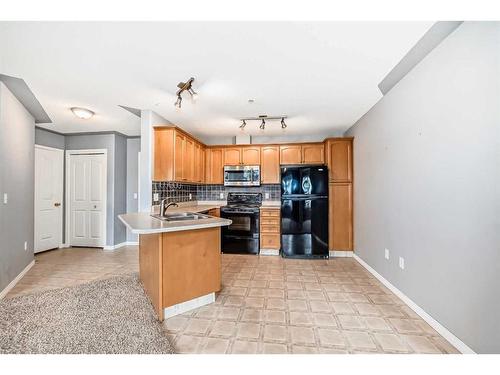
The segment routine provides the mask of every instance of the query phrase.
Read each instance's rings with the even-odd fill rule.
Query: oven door
[[[227,226],[223,226],[222,229],[223,235],[229,235],[233,236],[244,237],[259,238],[259,213],[248,213],[234,212],[221,210],[221,217],[227,219],[232,220],[231,224]]]
[[[224,166],[224,186],[260,186],[260,166]]]

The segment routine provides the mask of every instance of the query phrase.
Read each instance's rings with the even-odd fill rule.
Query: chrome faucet
[[[174,202],[168,203],[166,206],[165,204],[167,200],[168,199],[164,199],[161,201],[160,208],[160,216],[165,216],[166,214],[166,210],[171,206],[179,207],[178,206],[178,204]]]

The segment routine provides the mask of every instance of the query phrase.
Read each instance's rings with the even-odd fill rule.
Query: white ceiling
[[[122,105],[143,109],[152,109],[170,121],[199,136],[228,136],[239,134],[240,117],[264,115],[289,115],[287,130],[283,132],[278,121],[268,124],[264,133],[259,130],[258,122],[249,122],[245,132],[256,135],[284,135],[339,134],[348,128],[382,97],[377,85],[431,26],[431,22],[237,22],[87,23],[43,23],[39,22],[11,23],[0,22],[0,73],[23,78],[33,91],[54,123],[42,126],[64,133],[114,130],[130,135],[139,135],[139,118],[117,106]],[[186,92],[180,112],[174,108],[176,84],[195,76],[194,88],[199,94],[199,100],[193,105]],[[86,107],[97,113],[91,120],[78,120],[68,109],[74,106]],[[248,104],[249,97],[255,99],[255,103]]]

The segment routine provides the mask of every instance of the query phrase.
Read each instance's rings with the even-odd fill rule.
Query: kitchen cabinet
[[[261,216],[260,223],[260,250],[263,251],[269,250],[274,253],[278,254],[281,247],[281,243],[280,239],[281,235],[281,228],[280,207],[261,207],[260,212]]]
[[[216,217],[220,217],[220,208],[213,208],[208,211],[208,215]]]
[[[205,180],[205,152],[203,147],[201,144],[195,143],[194,148],[194,176],[193,181],[197,182],[198,183],[203,183]]]
[[[224,154],[222,148],[206,148],[206,184],[223,184],[223,162]]]
[[[224,165],[240,165],[241,163],[241,149],[238,147],[233,147],[231,148],[224,148]]]
[[[260,146],[242,146],[240,147],[228,147],[224,148],[224,165],[260,165]]]
[[[281,165],[292,164],[301,164],[302,160],[302,149],[301,145],[283,145],[281,146],[280,147],[280,163]]]
[[[323,143],[316,143],[312,144],[304,144],[284,145],[280,146],[280,165],[306,164],[324,164],[324,147]]]
[[[280,155],[279,146],[261,146],[261,184],[275,184],[280,183]]]
[[[326,140],[326,145],[327,163],[329,170],[329,178],[331,182],[352,182],[353,177],[352,174],[352,154],[353,138],[333,138]]]
[[[325,164],[324,151],[324,144],[302,144],[302,164]]]
[[[203,145],[175,127],[154,127],[154,158],[153,180],[158,181],[197,182],[202,182],[204,172],[200,174],[198,169],[205,168],[196,163],[202,159],[200,155]]]
[[[353,251],[353,228],[352,183],[329,183],[329,246],[330,250],[343,251]]]

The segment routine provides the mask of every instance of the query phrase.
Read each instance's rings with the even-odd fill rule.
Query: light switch
[[[270,194],[266,192],[265,194],[265,198],[267,201],[270,197]]]
[[[153,200],[156,202],[160,201],[159,200],[159,195],[158,193],[154,193],[153,196]]]
[[[8,194],[6,193],[4,193],[3,198],[3,203],[6,204],[8,203]]]
[[[138,193],[134,193],[133,195],[133,199],[137,200],[138,198]]]
[[[224,199],[224,193],[220,193],[220,199]]]

